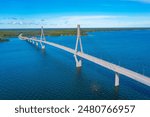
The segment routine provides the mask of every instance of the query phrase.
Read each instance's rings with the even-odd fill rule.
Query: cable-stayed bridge
[[[39,39],[35,37],[30,38],[28,37],[22,36],[22,34],[18,35],[19,39],[28,41],[32,43],[37,45],[37,47],[39,43],[40,44],[42,49],[45,49],[45,44],[61,49],[70,53],[74,55],[75,60],[76,64],[76,67],[81,67],[82,65],[82,60],[81,60],[77,57],[80,57],[84,59],[88,60],[103,67],[108,69],[114,72],[115,78],[115,86],[119,86],[119,76],[120,74],[139,82],[148,86],[150,86],[150,78],[148,77],[133,71],[128,69],[112,63],[102,59],[89,55],[83,52],[82,44],[80,34],[80,25],[78,25],[77,28],[77,38],[76,42],[75,49],[70,48],[62,45],[57,44],[52,42],[46,41],[46,39],[44,35],[43,26],[41,29],[41,34],[40,39]]]

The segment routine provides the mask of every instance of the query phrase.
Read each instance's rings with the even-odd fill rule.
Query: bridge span
[[[34,44],[34,43],[38,46],[39,42],[41,45],[42,49],[45,49],[45,44],[61,49],[70,53],[74,55],[75,60],[76,64],[76,67],[81,67],[82,65],[82,61],[77,58],[78,56],[85,59],[90,61],[101,66],[110,70],[114,72],[115,74],[115,86],[119,86],[119,76],[120,74],[139,82],[148,86],[150,86],[150,78],[148,77],[133,71],[128,69],[115,64],[109,62],[104,60],[87,54],[83,52],[81,39],[80,36],[80,25],[78,25],[77,32],[77,39],[75,49],[70,48],[62,45],[57,44],[52,42],[46,41],[43,30],[43,28],[42,26],[41,33],[41,38],[39,39],[35,38],[37,37],[33,37],[31,38],[22,36],[22,34],[21,33],[18,37],[23,40],[26,40]]]

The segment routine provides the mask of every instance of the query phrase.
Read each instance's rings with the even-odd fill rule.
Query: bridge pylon
[[[119,73],[115,72],[115,86],[118,87],[119,85]]]
[[[43,29],[43,25],[41,28],[41,33],[40,40],[42,41],[46,41]],[[41,42],[40,42],[42,49],[45,49],[45,44]]]
[[[81,67],[82,65],[82,61],[80,58],[80,61],[77,57],[77,53],[80,52],[84,53],[83,52],[82,43],[80,35],[80,25],[77,25],[77,38],[75,48],[75,52],[74,56],[76,64],[76,67]]]

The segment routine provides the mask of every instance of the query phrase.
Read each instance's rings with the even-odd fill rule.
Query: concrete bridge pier
[[[44,49],[45,49],[45,45],[41,45],[41,48]]]
[[[41,41],[40,44],[42,49],[45,49],[45,43],[44,45]]]
[[[115,85],[116,87],[119,86],[119,75],[116,71],[115,73]]]
[[[36,46],[38,46],[38,42],[36,40]]]
[[[78,60],[76,55],[74,55],[75,60],[76,64],[77,69],[78,68],[82,66],[82,60]]]
[[[34,44],[34,41],[31,42]]]

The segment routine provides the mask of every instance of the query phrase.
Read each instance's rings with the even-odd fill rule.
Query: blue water
[[[120,86],[116,88],[114,86],[114,73],[102,67],[83,59],[83,65],[81,69],[76,69],[73,55],[64,51],[50,46],[46,46],[46,51],[39,49],[41,48],[24,41],[22,41],[17,38],[11,38],[9,42],[0,43],[0,99],[66,99],[109,99],[117,99],[122,100],[130,99],[150,99],[150,87],[146,86],[127,77],[120,75]],[[132,31],[122,31],[100,32],[93,32],[88,34],[88,36],[83,36],[82,40],[84,52],[111,62],[125,67],[132,70],[150,77],[150,30],[136,30]],[[60,44],[73,48],[75,48],[76,36],[60,36],[56,37],[46,37],[48,41],[54,42]]]

